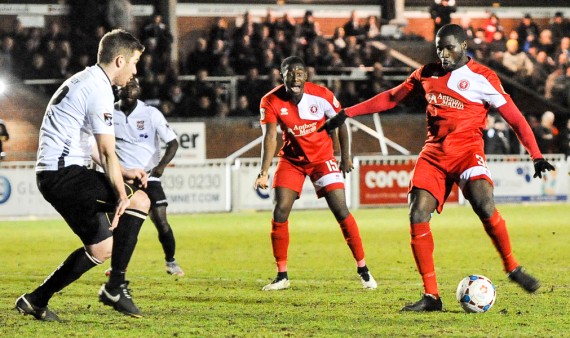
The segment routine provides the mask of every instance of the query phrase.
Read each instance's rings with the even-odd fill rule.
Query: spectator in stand
[[[356,10],[352,10],[351,12],[349,21],[345,23],[343,27],[346,35],[347,37],[352,36],[358,37],[356,38],[358,39],[363,39],[366,34],[366,32],[363,25],[361,25],[359,16],[357,11]]]
[[[315,23],[315,19],[312,11],[306,11],[302,22],[299,27],[300,32],[299,33],[299,37],[298,42],[306,48],[309,48],[314,42],[318,35]]]
[[[570,22],[567,21],[562,12],[556,12],[549,27],[552,32],[553,43],[558,44],[562,38],[566,37],[570,37]]]
[[[544,95],[545,88],[545,84],[548,77],[552,72],[555,68],[555,64],[553,60],[549,57],[545,51],[542,50],[538,52],[536,57],[533,61],[533,71],[531,75],[531,85],[536,91],[542,95]]]
[[[52,21],[49,25],[48,30],[42,37],[41,41],[40,48],[44,49],[47,48],[48,42],[51,41],[58,42],[62,40],[67,40],[67,35],[62,32],[62,28],[61,25],[58,21]]]
[[[183,117],[190,117],[190,110],[193,105],[190,98],[183,90],[180,84],[174,83],[169,87],[168,94],[166,101],[172,102],[173,106],[170,112],[170,116]]]
[[[562,102],[561,98],[556,95],[563,94],[563,88],[559,88],[561,84],[563,87],[563,82],[558,79],[563,78],[565,73],[568,66],[569,59],[567,55],[563,54],[559,54],[557,61],[557,65],[555,70],[547,77],[545,84],[545,88],[544,95],[546,99],[555,101],[561,104]]]
[[[488,115],[488,128],[484,132],[483,138],[484,142],[484,150],[485,154],[511,154],[511,141],[509,135],[509,129],[506,123],[500,116],[496,117],[492,115]]]
[[[209,48],[210,61],[206,63],[209,64],[209,69],[210,73],[214,71],[219,64],[222,56],[226,55],[230,51],[226,47],[226,42],[223,40],[213,40],[212,44],[208,44]]]
[[[542,29],[544,30],[540,31],[538,39],[536,45],[538,50],[542,50],[544,51],[550,56],[554,55],[557,46],[553,43],[552,34],[552,32],[548,29]]]
[[[533,20],[530,14],[526,14],[521,21],[518,26],[516,30],[518,34],[518,42],[519,46],[523,51],[527,51],[531,44],[535,43],[538,38],[540,30],[538,26]]]
[[[540,125],[533,129],[534,134],[538,144],[539,148],[542,153],[551,154],[559,152],[556,146],[556,138],[558,134],[558,129],[554,125],[555,119],[555,115],[552,111],[547,111],[542,114]]]
[[[208,77],[209,73],[206,69],[199,69],[196,74],[195,80],[189,83],[189,87],[187,92],[193,101],[196,101],[199,97],[204,96],[208,96],[212,103],[215,97],[215,89],[212,82],[208,81]]]
[[[503,31],[503,27],[500,25],[500,21],[498,17],[495,13],[491,13],[489,18],[487,22],[483,27],[485,32],[485,38],[486,42],[490,43],[493,39],[495,31]]]
[[[240,39],[234,46],[231,52],[230,56],[232,60],[232,66],[237,74],[245,74],[249,68],[257,66],[257,57],[255,49],[251,44],[250,36],[244,34]]]
[[[228,25],[226,19],[221,17],[216,17],[215,22],[209,32],[208,37],[208,45],[212,45],[214,41],[219,40],[226,42],[230,42],[230,35],[228,31]]]
[[[251,67],[247,72],[246,76],[244,80],[238,81],[238,95],[244,95],[248,97],[248,101],[251,107],[258,107],[261,99],[265,92],[265,85],[259,77],[259,72],[257,67]]]
[[[0,72],[15,73],[16,69],[17,62],[15,60],[15,56],[16,58],[14,47],[15,46],[14,39],[9,35],[7,35],[2,38],[2,43],[0,49]]]
[[[434,0],[429,9],[429,12],[434,24],[434,37],[439,29],[445,25],[451,23],[451,14],[457,12],[457,8],[455,5],[454,0]]]
[[[212,76],[232,76],[236,75],[234,70],[231,66],[230,63],[230,59],[228,55],[227,54],[223,54],[220,58],[219,60],[219,64],[215,66],[213,72],[212,71]]]
[[[296,39],[298,26],[295,19],[289,12],[285,12],[281,20],[277,24],[277,30],[283,32],[283,39],[287,41],[288,43],[293,41]],[[279,41],[282,39],[277,39],[275,40]]]
[[[499,53],[503,53],[507,51],[507,45],[506,47],[507,40],[504,36],[504,32],[502,31],[496,31],[493,35],[493,37],[492,41],[488,43],[489,51],[491,54],[499,52]]]
[[[245,95],[240,95],[237,100],[236,109],[235,107],[232,111],[231,109],[229,116],[234,117],[246,117],[257,116],[257,114],[253,112],[250,108],[249,102],[247,96]]]
[[[228,104],[224,102],[222,102],[217,104],[216,103],[215,112],[215,117],[218,118],[224,119],[229,116],[230,112],[230,110]]]
[[[361,45],[359,44],[356,36],[348,36],[346,40],[347,40],[347,46],[344,51],[341,55],[343,62],[347,66],[351,64],[353,59],[360,55],[360,51]]]
[[[377,16],[371,15],[370,14],[367,18],[366,23],[364,26],[365,36],[366,39],[368,39],[372,40],[378,38],[380,35],[380,24]]]
[[[210,97],[206,95],[198,97],[196,105],[190,109],[190,117],[206,117],[210,118],[215,116],[215,108]]]
[[[264,49],[261,53],[260,67],[259,70],[261,74],[268,74],[271,70],[279,67],[279,64],[275,58],[273,51],[274,50],[268,49]]]
[[[170,54],[171,50],[171,46],[173,41],[172,35],[167,25],[161,21],[164,19],[160,13],[155,13],[152,17],[152,21],[143,27],[141,34],[141,41],[145,41],[150,38],[156,39],[157,45],[158,50],[164,53]]]
[[[186,60],[186,74],[196,74],[199,69],[211,69],[211,58],[210,54],[208,50],[208,44],[205,38],[198,38],[196,41],[194,50],[189,54]]]
[[[106,17],[107,23],[110,29],[122,28],[128,31],[132,31],[134,27],[134,18],[132,12],[132,6],[129,0],[109,0],[106,13]]]
[[[530,77],[533,72],[534,66],[532,62],[525,52],[519,50],[518,42],[515,40],[508,40],[506,44],[507,50],[503,55],[502,65],[505,69],[509,71],[514,78],[516,80],[523,84],[530,85]]]
[[[75,72],[70,68],[70,64],[71,62],[69,58],[65,57],[59,57],[57,61],[56,68],[56,76],[54,77],[61,79],[66,79],[73,75]]]
[[[468,41],[473,40],[475,37],[475,33],[476,31],[472,24],[471,19],[471,18],[466,16],[462,16],[460,20],[460,24],[464,31],[467,37]]]
[[[561,54],[565,54],[568,60],[569,57],[570,59],[570,36],[568,37],[563,37],[560,41],[557,47],[557,49],[554,55],[554,60],[559,60],[559,55]]]
[[[346,35],[343,27],[336,27],[331,41],[334,45],[336,51],[340,53],[342,53],[344,49],[345,47],[346,49],[346,41],[345,39]]]
[[[481,29],[476,30],[474,39],[468,41],[468,46],[467,51],[471,57],[480,62],[486,63],[489,57],[489,45],[485,38],[485,30]]]

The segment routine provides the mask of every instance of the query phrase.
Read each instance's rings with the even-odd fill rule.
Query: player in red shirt
[[[307,74],[304,62],[299,57],[291,56],[282,61],[281,70],[284,84],[278,86],[263,97],[260,104],[261,125],[264,136],[261,157],[261,170],[253,185],[255,189],[268,189],[268,171],[277,147],[277,124],[282,130],[283,145],[279,152],[279,160],[273,180],[273,186],[275,193],[275,205],[273,213],[271,239],[278,272],[277,277],[262,289],[266,291],[285,289],[290,286],[287,271],[287,255],[289,243],[288,218],[295,200],[300,196],[305,177],[309,176],[319,197],[325,197],[327,204],[339,223],[346,241],[357,263],[357,270],[364,288],[375,289],[377,284],[368,269],[364,257],[364,252],[357,224],[346,204],[343,176],[353,168],[348,149],[348,136],[346,128],[341,128],[339,140],[341,151],[341,160],[339,164],[335,158],[332,137],[326,133],[318,133],[317,129],[323,125],[327,117],[335,116],[342,108],[330,90],[307,81]]]
[[[442,311],[442,305],[436,280],[433,256],[434,244],[429,222],[434,211],[440,213],[454,183],[458,185],[480,219],[486,231],[500,255],[509,278],[530,293],[541,287],[539,281],[525,272],[514,258],[505,221],[496,209],[493,197],[493,182],[487,166],[483,146],[482,130],[485,126],[487,111],[490,106],[495,107],[516,133],[519,139],[534,161],[535,177],[541,178],[543,172],[553,170],[553,166],[543,158],[530,127],[508,94],[504,91],[496,74],[488,68],[475,62],[466,55],[467,46],[465,33],[458,25],[450,24],[441,28],[437,33],[435,43],[440,62],[426,65],[416,70],[399,86],[383,92],[364,102],[345,109],[328,121],[320,130],[331,130],[344,123],[344,118],[384,111],[394,107],[418,87],[423,88],[427,102],[427,112],[428,135],[415,167],[409,189],[411,246],[418,270],[422,277],[424,286],[424,295],[418,302],[406,305],[401,311]]]

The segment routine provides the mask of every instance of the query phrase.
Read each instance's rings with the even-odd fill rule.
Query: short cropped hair
[[[301,64],[304,68],[305,66],[305,64],[301,57],[295,56],[291,56],[286,58],[282,61],[280,68],[282,74],[284,71],[289,65],[294,64]]]
[[[466,42],[467,38],[466,34],[462,27],[456,24],[447,24],[440,28],[435,36],[440,38],[442,37],[451,35],[455,36],[457,40],[461,43]]]
[[[131,33],[121,29],[116,29],[107,33],[101,38],[98,49],[97,62],[101,64],[109,64],[119,55],[123,55],[127,58],[131,57],[135,51],[143,52],[145,48]]]

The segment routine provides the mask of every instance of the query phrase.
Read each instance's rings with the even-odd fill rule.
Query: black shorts
[[[158,206],[168,206],[167,199],[160,181],[150,181],[150,179],[147,183],[147,188],[143,189],[148,196],[151,202],[151,208]]]
[[[109,230],[110,220],[107,213],[114,213],[117,200],[115,193],[104,173],[76,165],[72,165],[56,171],[45,171],[37,173],[37,185],[44,198],[60,213],[75,234],[79,236],[85,246],[98,243],[112,236],[112,232]],[[125,183],[127,194],[130,198],[138,188]]]

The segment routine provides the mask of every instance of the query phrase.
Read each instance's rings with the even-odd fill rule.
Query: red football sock
[[[350,212],[349,215],[343,220],[339,222],[340,227],[342,231],[344,237],[352,253],[354,258],[358,263],[362,263],[364,259],[364,251],[361,238],[359,232],[357,224],[354,218]]]
[[[273,252],[276,261],[277,267],[278,272],[283,272],[287,271],[287,257],[289,242],[288,221],[281,223],[276,222],[272,220],[272,226],[271,237]]]
[[[506,223],[496,208],[490,219],[482,219],[485,230],[491,239],[495,247],[499,253],[503,262],[504,268],[506,272],[510,272],[516,268],[518,264],[513,255],[508,232],[506,227]]]
[[[433,257],[434,245],[433,237],[431,231],[429,222],[423,222],[410,225],[411,229],[410,231],[411,235],[411,246],[418,271],[422,277],[425,293],[433,295],[437,297],[439,296]]]

